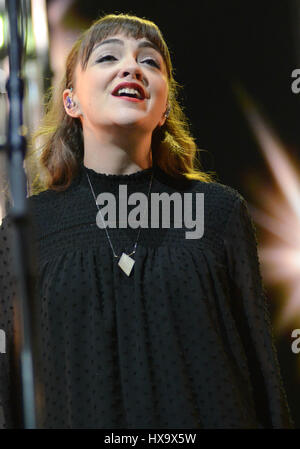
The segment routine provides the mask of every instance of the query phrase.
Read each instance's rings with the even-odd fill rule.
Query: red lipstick
[[[145,99],[141,99],[130,97],[122,96],[118,96],[112,95],[116,98],[127,101],[136,102],[143,102],[144,100]]]
[[[116,86],[112,92],[112,95],[124,99],[124,96],[118,96],[117,93],[119,89],[124,88],[130,88],[138,90],[141,96],[141,99],[136,99],[132,97],[126,97],[127,99],[129,98],[132,100],[142,101],[146,98],[146,94],[144,88],[140,85],[138,83],[132,82],[122,82]]]

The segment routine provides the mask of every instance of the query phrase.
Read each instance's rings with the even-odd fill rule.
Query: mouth
[[[145,91],[144,91],[143,87],[136,83],[121,83],[113,90],[112,95],[121,99],[132,101],[139,101],[137,102],[143,101],[146,97]]]
[[[144,100],[145,99],[141,99],[133,97],[125,96],[126,95],[122,96],[120,96],[112,95],[116,98],[122,100],[134,102],[143,102]]]

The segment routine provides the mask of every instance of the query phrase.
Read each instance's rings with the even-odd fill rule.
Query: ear
[[[164,114],[158,124],[159,127],[162,127],[164,124],[166,120],[166,118]]]
[[[166,112],[170,106],[169,105],[168,103],[166,106],[166,108],[163,114],[161,119],[158,124],[159,127],[162,127],[166,121],[167,119],[166,114],[165,116]]]
[[[79,103],[74,94],[74,92],[69,89],[65,89],[63,92],[63,101],[65,110],[68,115],[74,118],[77,118],[82,115],[82,112],[81,112]]]

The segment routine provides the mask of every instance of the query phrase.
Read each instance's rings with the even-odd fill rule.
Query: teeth
[[[139,91],[135,89],[131,88],[121,88],[117,91],[117,95],[120,95],[122,93],[133,94],[137,95],[138,98],[142,98],[142,97]]]

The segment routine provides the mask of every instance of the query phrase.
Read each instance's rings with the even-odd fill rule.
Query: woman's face
[[[168,81],[166,68],[163,57],[150,41],[145,38],[137,39],[119,34],[107,38],[95,46],[88,61],[86,69],[82,70],[80,62],[76,68],[72,96],[75,107],[66,110],[69,115],[81,118],[83,129],[114,129],[118,127],[126,127],[133,131],[152,132],[158,125],[162,126],[166,119],[164,115],[168,102]],[[64,93],[64,100],[71,91],[67,90]],[[118,86],[126,90],[119,90]]]

